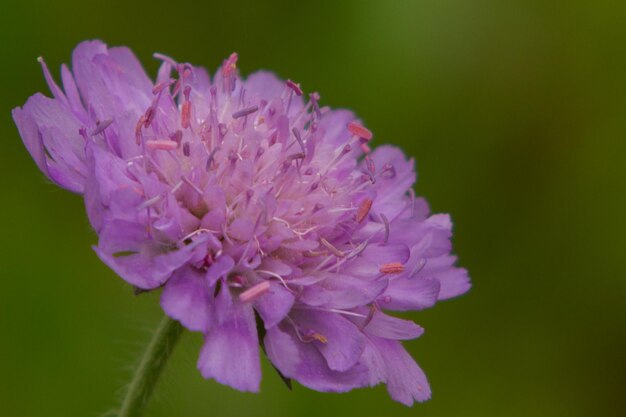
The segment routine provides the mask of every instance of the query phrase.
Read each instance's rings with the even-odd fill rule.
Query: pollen
[[[403,264],[398,262],[390,262],[392,263],[387,263],[380,266],[379,271],[384,274],[397,274],[403,272],[405,268]]]
[[[257,284],[243,292],[239,296],[239,300],[242,302],[251,302],[257,299],[266,293],[270,288],[270,281],[264,281],[258,284]]]
[[[153,140],[151,141],[147,141],[146,144],[146,148],[156,150],[173,150],[177,148],[179,144],[174,141],[168,140]]]
[[[190,124],[191,106],[191,102],[189,101],[185,101],[182,106],[181,115],[181,125],[183,129],[189,128]]]
[[[312,338],[320,342],[321,343],[326,344],[328,341],[328,339],[323,335],[319,333],[315,332],[314,331],[311,335]]]
[[[302,96],[303,92],[300,86],[300,84],[296,83],[289,79],[286,82],[286,84],[290,89],[294,91],[297,96]]]
[[[357,223],[362,223],[369,213],[373,203],[374,202],[370,199],[365,199],[360,205],[359,207],[356,215],[356,219]]]
[[[229,57],[224,64],[222,71],[223,76],[227,76],[231,74],[231,73],[237,69],[236,65],[238,58],[238,54],[234,51]]]
[[[349,132],[356,136],[357,136],[367,141],[371,140],[373,137],[373,135],[371,131],[360,124],[356,122],[350,122],[347,127]]]

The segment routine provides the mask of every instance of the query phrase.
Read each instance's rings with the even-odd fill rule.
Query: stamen
[[[238,58],[238,54],[234,51],[225,62],[222,68],[222,74],[224,77],[228,77],[235,69],[236,71],[236,65]]]
[[[368,170],[371,174],[375,174],[376,169],[374,160],[369,156],[369,155],[365,157],[366,166]]]
[[[159,94],[162,91],[170,86],[175,83],[175,80],[170,78],[171,79],[165,80],[157,84],[153,87],[152,92],[155,95]]]
[[[372,140],[373,136],[372,132],[360,124],[356,122],[352,121],[353,122],[348,123],[347,127],[349,132],[356,136],[357,136],[367,141]]]
[[[304,252],[303,255],[305,257],[313,258],[325,255],[328,252],[324,251],[311,251],[307,252]]]
[[[154,58],[159,60],[164,61],[175,67],[179,64],[172,58],[166,55],[159,53],[154,53],[153,56]]]
[[[232,119],[237,119],[246,116],[255,112],[259,109],[257,105],[256,105],[238,111],[232,114]]]
[[[187,177],[183,176],[181,178],[182,182],[183,181],[193,189],[198,195],[203,196],[203,191],[199,188],[190,180]]]
[[[191,101],[185,101],[182,106],[181,113],[181,125],[183,129],[185,129],[189,128],[190,124]]]
[[[427,263],[427,259],[425,258],[421,258],[417,263],[409,275],[409,277],[413,277],[420,272],[425,267]]]
[[[229,284],[230,287],[239,288],[243,287],[245,283],[245,279],[243,276],[239,275],[235,275],[230,279],[231,281]]]
[[[171,194],[175,194],[180,188],[183,184],[183,181],[180,181],[174,185],[170,191]]]
[[[390,262],[392,263],[387,263],[380,266],[379,271],[384,274],[395,274],[400,273],[404,271],[404,266],[402,263],[396,262]]]
[[[186,63],[182,64],[182,68],[181,77],[183,80],[188,82],[193,81],[193,68],[190,64]],[[180,73],[180,68],[179,71]],[[189,88],[191,87],[186,87]]]
[[[255,271],[258,273],[263,273],[275,278],[277,278],[287,290],[293,293],[295,292],[289,288],[283,277],[275,273],[270,271],[262,270],[259,269]],[[258,240],[255,236],[255,238],[258,243]]]
[[[189,99],[191,89],[188,85],[184,90],[184,94],[185,100],[182,105],[181,114],[181,125],[184,129],[189,128],[190,124],[191,110],[191,102]]]
[[[246,89],[242,87],[240,90],[239,101],[239,105],[242,106],[244,104],[245,100],[245,95]]]
[[[228,130],[227,126],[223,123],[219,123],[218,126],[218,127],[220,138],[221,140],[225,136],[228,131]]]
[[[183,152],[184,156],[189,157],[190,155],[190,144],[189,142],[185,142],[183,145]]]
[[[91,136],[94,136],[98,134],[103,132],[106,128],[112,124],[113,120],[112,119],[108,119],[102,122],[98,121],[96,121],[96,128],[91,132]]]
[[[270,286],[270,281],[264,281],[258,284],[257,284],[243,292],[239,296],[239,300],[244,303],[253,301],[257,299],[263,295],[269,290]]]
[[[305,147],[299,131],[295,126],[292,130],[293,133],[301,148],[303,152],[304,154],[305,152]]]
[[[299,159],[303,159],[305,158],[305,154],[303,152],[299,152],[299,153],[292,154],[287,156],[286,159],[286,163],[289,164],[293,161]]]
[[[312,332],[307,335],[308,336],[324,344],[328,343],[328,339],[323,335],[317,332]]]
[[[175,142],[170,140],[151,140],[153,141],[147,141],[145,146],[149,149],[156,150],[172,150],[176,149],[179,145]]]
[[[389,237],[390,229],[389,222],[386,216],[382,213],[380,213],[380,216],[384,224],[385,232],[383,242],[383,244],[387,244]]]
[[[259,147],[257,150],[256,154],[255,161],[257,160],[264,154],[265,150],[263,147]]]
[[[319,93],[315,92],[314,92],[309,95],[316,117],[321,120],[322,114],[320,110],[318,102],[320,98],[320,97]]]
[[[169,138],[173,141],[179,144],[180,144],[183,135],[182,131],[178,130],[177,131],[169,135]]]
[[[146,111],[145,115],[144,116],[144,127],[147,128],[150,126],[154,117],[155,111],[154,107],[150,106]]]
[[[303,305],[296,307],[301,310],[306,310],[321,311],[335,313],[344,315],[349,316],[361,318],[366,318],[367,316],[363,314],[357,313],[351,311],[339,309],[331,308],[311,307]]]
[[[151,198],[147,200],[146,200],[138,206],[137,207],[137,211],[142,211],[142,210],[151,206],[159,202],[163,197],[162,195],[158,195],[156,196]]]
[[[141,131],[143,126],[145,122],[145,117],[143,114],[139,119],[137,123],[135,128],[135,132],[136,144],[139,146],[141,143],[142,137],[142,133]]]
[[[209,171],[211,167],[211,166],[214,162],[214,157],[216,152],[219,151],[220,148],[218,147],[214,147],[208,157],[205,168],[207,172],[208,171]]]
[[[365,250],[369,243],[369,239],[360,244],[351,252],[346,256],[347,261],[348,260],[358,256]]]
[[[360,330],[364,330],[369,324],[373,318],[373,317],[377,310],[377,309],[374,303],[370,307],[368,314],[366,318],[360,327]]]
[[[214,231],[209,229],[201,228],[190,233],[181,239],[180,238],[180,243],[182,243],[187,240],[191,239],[197,235],[203,234],[206,233],[217,233]],[[211,255],[210,252],[207,256]]]
[[[79,134],[85,141],[89,141],[89,137],[88,137],[86,129],[84,127],[80,127],[82,128],[79,128]]]
[[[295,83],[291,80],[289,78],[286,82],[286,84],[289,88],[293,90],[297,96],[301,96],[303,93],[301,89],[300,84]]]
[[[371,152],[371,147],[366,143],[361,143],[360,146],[363,152],[367,155],[369,155]]]
[[[372,206],[373,202],[370,198],[366,198],[360,205],[356,214],[356,219],[357,223],[362,223],[365,218],[367,217]]]
[[[341,258],[345,256],[345,254],[334,246],[324,238],[322,237],[320,241],[324,247],[325,246],[330,252],[336,256]]]

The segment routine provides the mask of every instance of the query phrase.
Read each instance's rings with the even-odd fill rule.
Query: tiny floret
[[[161,64],[155,79],[149,78],[131,50],[123,47],[109,48],[99,40],[80,43],[73,53],[71,70],[63,64],[59,86],[43,61],[39,58],[52,97],[37,93],[12,113],[23,142],[40,170],[57,185],[83,196],[88,217],[99,238],[94,253],[138,292],[159,291],[162,310],[189,330],[202,333],[205,341],[197,363],[200,374],[242,391],[258,391],[261,378],[260,353],[264,352],[282,377],[318,391],[340,392],[385,383],[392,399],[408,405],[429,399],[431,392],[425,375],[400,342],[421,336],[423,329],[412,321],[394,317],[393,312],[425,310],[439,301],[465,293],[471,286],[466,270],[458,267],[451,251],[452,222],[447,214],[431,214],[426,201],[412,192],[416,177],[414,161],[393,145],[374,146],[372,132],[350,111],[321,106],[318,92],[304,94],[302,85],[262,71],[241,78],[237,66],[238,54],[231,54],[211,78],[207,70],[155,53]]]

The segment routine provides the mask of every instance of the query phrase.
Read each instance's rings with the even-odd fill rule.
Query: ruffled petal
[[[270,100],[282,94],[286,88],[285,82],[276,77],[274,73],[267,71],[258,71],[249,75],[245,81],[246,95],[260,99]],[[295,97],[292,103],[296,104]]]
[[[294,304],[295,300],[295,295],[286,289],[281,283],[271,282],[269,291],[254,302],[254,306],[261,317],[263,321],[265,328],[268,329],[275,326],[285,318]]]
[[[439,294],[440,286],[440,282],[435,278],[403,278],[391,280],[388,287],[378,300],[381,308],[385,309],[401,311],[420,310],[431,307],[436,303]]]
[[[439,300],[443,300],[455,297],[466,293],[471,287],[471,283],[466,269],[462,268],[451,268],[437,276],[441,286],[439,294]]]
[[[423,334],[424,330],[422,327],[409,320],[405,320],[390,316],[381,312],[375,312],[369,321],[366,321],[363,330],[366,334],[386,339],[401,340],[407,340],[419,337]]]
[[[410,205],[410,201],[405,198],[406,195],[416,181],[416,177],[413,159],[407,160],[404,154],[399,148],[387,145],[377,147],[370,156],[374,162],[377,174],[376,184],[372,187],[379,192],[377,197],[374,201],[371,209],[373,212],[385,214],[389,220],[393,220],[404,210]]]
[[[285,377],[294,379],[305,386],[319,391],[330,392],[344,392],[359,387],[365,386],[368,382],[367,368],[361,364],[356,365],[344,372],[335,371],[330,369],[324,356],[310,343],[304,343],[299,340],[294,331],[284,324],[268,329],[264,340],[264,344],[268,356],[274,365]]]
[[[206,278],[210,287],[214,286],[217,281],[221,278],[228,274],[233,268],[235,264],[234,260],[229,255],[223,255],[216,259],[214,263],[210,265],[206,272]]]
[[[339,309],[348,309],[368,304],[381,295],[388,285],[388,279],[364,279],[342,274],[329,274],[326,278],[313,285],[305,286],[300,295],[299,301],[310,306],[323,307],[327,307]],[[380,275],[377,269],[377,275]]]
[[[310,343],[316,347],[326,360],[330,369],[336,371],[346,371],[356,365],[364,349],[365,338],[356,325],[349,320],[338,314],[321,311],[303,310],[296,310],[292,315],[294,321],[303,329],[304,337],[312,338]]]
[[[428,400],[431,395],[430,386],[424,373],[399,342],[375,337],[370,337],[363,356],[363,361],[369,369],[370,379],[370,384],[374,385],[380,382],[385,382],[390,395],[394,400],[411,407],[415,401],[422,402]]]
[[[234,305],[231,310],[229,317],[214,327],[207,335],[198,362],[198,368],[204,378],[213,378],[221,383],[242,391],[258,392],[261,379],[261,374],[258,339],[253,310],[249,305]]]
[[[167,282],[161,295],[161,306],[166,313],[171,317],[181,322],[184,326],[190,330],[195,331],[207,332],[211,325],[212,320],[210,287],[207,284],[202,273],[197,269],[190,267],[183,267],[176,271]]]
[[[74,115],[58,101],[38,94],[29,98],[23,108],[14,108],[13,117],[26,147],[39,167],[48,177],[59,185],[73,192],[82,193],[87,173],[85,161],[84,139],[80,136],[79,131],[81,125]]]
[[[440,283],[440,290],[438,296],[438,300],[443,300],[458,296],[468,291],[471,287],[471,283],[467,271],[463,268],[458,268],[454,266],[457,257],[446,254],[441,256],[427,259],[419,273],[418,276],[423,277],[431,277],[437,279]]]
[[[95,117],[100,120],[111,119],[122,112],[132,109],[139,115],[150,105],[152,95],[151,90],[152,84],[134,56],[127,48],[113,48],[109,50],[105,44],[99,41],[86,41],[78,45],[74,51],[72,59],[72,67],[77,85],[83,99],[95,113]]]
[[[167,280],[174,271],[186,263],[192,255],[194,244],[187,245],[181,248],[163,245],[152,240],[144,225],[122,220],[114,220],[105,224],[100,234],[99,244],[94,249],[100,258],[126,281],[142,289],[152,289],[160,286]]]

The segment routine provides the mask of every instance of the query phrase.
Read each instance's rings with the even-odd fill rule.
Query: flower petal
[[[258,339],[253,309],[247,305],[240,305],[234,304],[228,318],[215,327],[206,335],[204,344],[198,362],[198,368],[204,378],[213,378],[219,382],[225,384],[242,391],[258,392],[261,378]]]
[[[381,312],[375,312],[370,320],[366,325],[363,330],[367,334],[381,338],[397,340],[405,340],[417,338],[423,334],[424,329],[420,326],[411,321],[401,319],[387,315]]]
[[[264,323],[265,328],[268,329],[275,326],[283,320],[292,308],[296,297],[281,284],[276,282],[271,282],[270,288],[267,293],[255,301],[254,305]]]
[[[377,197],[374,201],[371,209],[373,212],[385,214],[389,220],[393,220],[408,206],[409,202],[405,197],[406,194],[416,181],[416,177],[413,160],[407,160],[404,154],[399,148],[387,145],[377,147],[371,154],[371,157],[374,162],[378,176],[373,188],[379,192]]]
[[[87,171],[85,164],[84,139],[79,135],[80,124],[74,115],[58,101],[46,97],[40,94],[30,97],[22,109],[18,108],[13,110],[13,117],[25,145],[40,169],[54,181],[61,186],[71,191],[82,193]]]
[[[86,41],[78,45],[74,51],[72,59],[72,67],[76,83],[83,99],[95,113],[95,117],[101,120],[113,119],[115,115],[131,109],[135,111],[138,117],[149,106],[152,95],[151,90],[151,82],[132,53],[125,48],[113,48],[109,50],[105,44],[99,41]]]
[[[436,303],[440,288],[439,279],[425,277],[423,278],[401,278],[390,281],[389,285],[383,294],[378,299],[381,308],[385,309],[401,311],[420,310],[431,307]]]
[[[306,331],[319,336],[310,343],[315,346],[325,358],[330,369],[336,371],[346,371],[356,365],[363,351],[364,347],[365,339],[363,335],[354,323],[338,314],[321,311],[305,310],[295,310],[291,316],[296,323]]]
[[[130,283],[142,289],[153,289],[163,284],[175,270],[184,265],[192,255],[193,244],[178,248],[170,247],[154,242],[150,237],[144,225],[122,220],[113,220],[105,224],[100,234],[98,246],[94,248],[99,257],[110,267],[124,279]]]
[[[422,402],[430,399],[431,393],[429,384],[424,373],[402,346],[399,342],[375,337],[371,337],[364,352],[363,361],[368,366],[370,374],[370,384],[373,385],[379,382],[385,382],[390,395],[394,400],[411,407],[415,401]]]
[[[210,288],[207,284],[202,273],[196,269],[188,266],[178,269],[167,282],[161,295],[161,306],[166,313],[171,317],[179,321],[187,328],[192,331],[197,331],[206,332],[210,329],[212,315],[210,305],[211,301]]]
[[[381,295],[388,285],[388,281],[384,278],[375,280],[358,278],[349,275],[339,274],[328,274],[328,277],[315,284],[304,287],[300,295],[299,301],[310,306],[321,306],[339,309],[348,309],[368,304]]]
[[[217,281],[221,278],[225,276],[231,271],[235,264],[234,260],[230,256],[226,255],[222,255],[215,260],[215,262],[206,270],[206,278],[210,287],[214,286]]]
[[[327,392],[343,392],[366,385],[368,381],[367,369],[362,364],[358,364],[344,372],[331,370],[322,354],[310,343],[304,343],[299,340],[292,329],[288,328],[284,323],[268,330],[264,340],[264,344],[268,356],[274,365],[285,377],[294,379],[303,385],[312,389]]]

